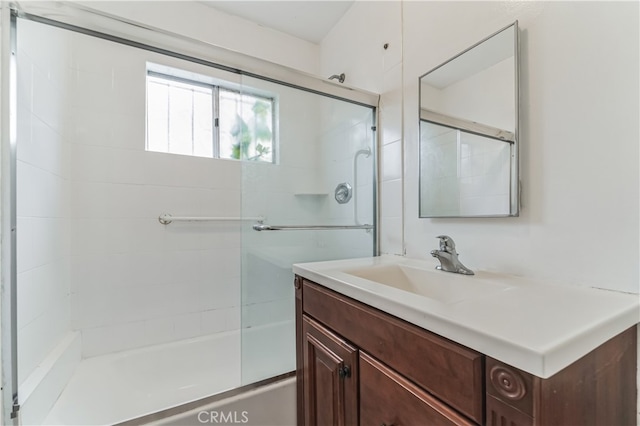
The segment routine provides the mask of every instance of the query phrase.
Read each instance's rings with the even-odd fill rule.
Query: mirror
[[[516,21],[420,77],[419,86],[420,112],[419,123],[420,127],[419,214],[420,218],[447,217],[492,217],[519,216],[518,139],[518,26]]]

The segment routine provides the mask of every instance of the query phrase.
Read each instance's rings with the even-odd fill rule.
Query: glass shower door
[[[242,238],[242,274],[241,321],[242,383],[247,384],[295,370],[295,340],[294,295],[292,267],[294,263],[370,256],[376,253],[375,218],[375,109],[287,86],[243,76],[243,94],[271,100],[272,111],[268,118],[257,116],[266,106],[246,101],[240,108],[245,112],[235,128],[243,134],[236,136],[237,144],[247,146],[242,168],[242,214],[244,218]],[[330,227],[347,225],[355,229],[334,229]],[[246,114],[248,108],[253,114]]]
[[[20,18],[18,27],[17,142],[17,292],[16,315],[20,414],[23,424],[115,424],[205,398],[295,369],[293,263],[375,254],[374,109],[264,80],[244,77],[220,65],[168,51],[142,48],[140,44]],[[298,226],[297,230],[257,232],[253,225]],[[308,225],[345,225],[371,229],[316,230]],[[340,183],[343,204],[336,202],[332,191]]]

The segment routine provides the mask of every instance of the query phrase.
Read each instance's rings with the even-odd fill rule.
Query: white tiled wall
[[[500,141],[421,121],[420,126],[420,166],[422,181],[420,187],[420,214],[425,217],[436,216],[478,216],[496,214],[508,215],[510,210],[510,166],[511,144]]]
[[[71,141],[71,184],[72,324],[83,333],[83,355],[89,356],[240,328],[240,225],[233,223],[174,223],[167,226],[159,224],[157,217],[164,213],[180,216],[240,216],[240,164],[232,161],[182,156],[145,151],[145,78],[147,60],[207,74],[205,69],[118,44],[74,34],[72,38],[73,57],[68,68],[73,83],[69,103],[74,119],[69,121],[67,130]]]
[[[68,144],[66,150],[58,155],[68,170],[65,198],[50,197],[67,212],[67,228],[62,239],[66,244],[72,327],[82,331],[84,357],[228,330],[292,318],[293,295],[290,263],[345,255],[362,256],[371,254],[373,234],[357,231],[358,235],[309,232],[258,233],[250,229],[252,223],[173,223],[166,227],[156,220],[160,214],[195,216],[264,216],[271,224],[353,223],[353,203],[338,208],[331,193],[338,182],[353,180],[353,151],[372,146],[372,119],[370,110],[245,77],[229,74],[82,35],[69,33],[64,44],[70,52],[61,59],[61,70],[56,71],[66,83],[65,97],[56,104],[64,120],[60,130]],[[277,165],[244,163],[145,151],[145,74],[147,61],[183,69],[278,93],[279,116]],[[359,156],[358,188],[359,221],[372,224],[373,156]],[[41,28],[41,38],[63,30]],[[39,253],[35,250],[22,256],[29,262]]]
[[[18,43],[17,68],[18,74],[17,113],[17,266],[18,390],[22,421],[26,424],[39,424],[60,394],[80,359],[80,340],[78,335],[71,332],[70,284],[71,268],[71,217],[69,207],[71,192],[69,156],[70,145],[64,131],[67,97],[69,82],[64,71],[68,57],[67,38],[59,32],[45,37],[29,24],[18,27]]]
[[[240,327],[240,229],[238,224],[176,224],[166,227],[157,222],[159,214],[223,216],[240,216],[240,165],[234,162],[145,152],[145,86],[146,60],[166,60],[155,55],[146,55],[134,49],[24,21],[20,21],[20,65],[18,197],[19,232],[18,249],[19,284],[20,376],[23,380],[70,326],[83,332],[83,355],[88,356],[220,331],[236,329]]]
[[[322,166],[320,183],[322,192],[327,195],[324,199],[323,222],[327,224],[374,224],[374,198],[373,185],[375,149],[372,109],[352,104],[342,103],[329,99],[322,99],[320,118],[323,125],[319,139],[320,155],[317,163]],[[373,253],[373,233],[357,230],[322,232],[318,234],[320,247],[331,248],[335,257],[357,257],[368,256]],[[340,205],[335,199],[335,189],[339,183],[349,183],[352,187],[352,200]]]
[[[402,123],[402,57],[403,53],[401,23],[401,2],[355,2],[345,15],[325,38],[320,46],[321,58],[321,68],[324,74],[340,71],[346,74],[346,83],[381,94],[378,129],[380,145],[378,148],[380,167],[379,195],[380,199],[380,241],[382,253],[401,254],[403,250],[403,224],[402,217],[403,195],[401,173],[403,150],[401,141],[403,132]]]
[[[460,189],[458,164],[459,166],[459,134],[457,130],[442,126],[438,126],[421,120],[420,137],[421,135],[420,164],[421,176],[425,177],[420,186],[420,214],[426,216],[452,216],[460,213]]]
[[[18,105],[17,196],[18,339],[18,380],[22,384],[70,329],[70,298],[69,294],[70,260],[70,214],[68,204],[70,193],[70,174],[68,160],[69,145],[63,134],[64,110],[59,107],[65,103],[68,84],[64,71],[67,54],[64,48],[59,50],[59,55],[53,55],[48,48],[56,44],[65,45],[66,37],[57,33],[38,42],[38,34],[31,34],[27,31],[20,31],[18,66]]]
[[[314,197],[299,197],[296,193],[307,193],[316,191],[319,171],[314,159],[318,156],[317,135],[321,124],[318,120],[318,103],[314,96],[272,83],[245,77],[242,83],[277,94],[278,124],[276,131],[277,145],[276,150],[277,164],[243,163],[242,168],[242,210],[248,216],[265,218],[266,223],[273,225],[299,224],[303,222],[314,222],[320,215],[318,200]],[[259,327],[268,323],[288,321],[293,317],[293,294],[291,264],[311,254],[317,245],[317,238],[309,233],[289,232],[256,232],[251,229],[252,223],[247,223],[242,236],[242,295],[243,299],[242,328]],[[243,351],[243,364],[260,363],[259,353]],[[256,381],[265,377],[255,377]]]
[[[366,108],[265,82],[244,78],[243,83],[279,94],[278,165],[246,163],[242,165],[242,198],[243,212],[249,216],[264,216],[269,225],[354,224],[354,202],[338,206],[333,197],[333,191],[338,182],[354,183],[353,168],[354,155],[357,150],[372,146],[371,110]],[[246,228],[242,236],[243,305],[242,310],[243,328],[254,328],[259,331],[243,335],[243,347],[252,348],[260,341],[262,346],[260,351],[243,351],[243,382],[252,381],[291,370],[292,364],[285,365],[283,370],[277,372],[265,370],[263,356],[268,353],[281,358],[295,350],[293,326],[294,302],[292,264],[299,262],[371,255],[373,248],[373,234],[362,231],[312,231],[256,232]],[[359,202],[359,218],[362,223],[373,223],[373,154],[369,158],[359,157],[359,172],[356,195]],[[285,340],[257,341],[262,325],[287,321]]]

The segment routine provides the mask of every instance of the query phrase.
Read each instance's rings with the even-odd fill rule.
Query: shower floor
[[[240,358],[240,333],[235,331],[176,342],[85,359],[80,363],[68,384],[45,420],[45,425],[104,425],[117,423],[179,405],[240,386],[241,380]]]

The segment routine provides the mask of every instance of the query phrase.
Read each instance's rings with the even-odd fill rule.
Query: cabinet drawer
[[[360,416],[362,425],[394,425],[415,426],[428,425],[432,426],[447,425],[470,425],[474,424],[443,403],[370,356],[361,352],[359,365],[360,373]]]
[[[360,348],[480,424],[483,422],[483,355],[387,314],[313,283],[303,280],[303,310]]]

